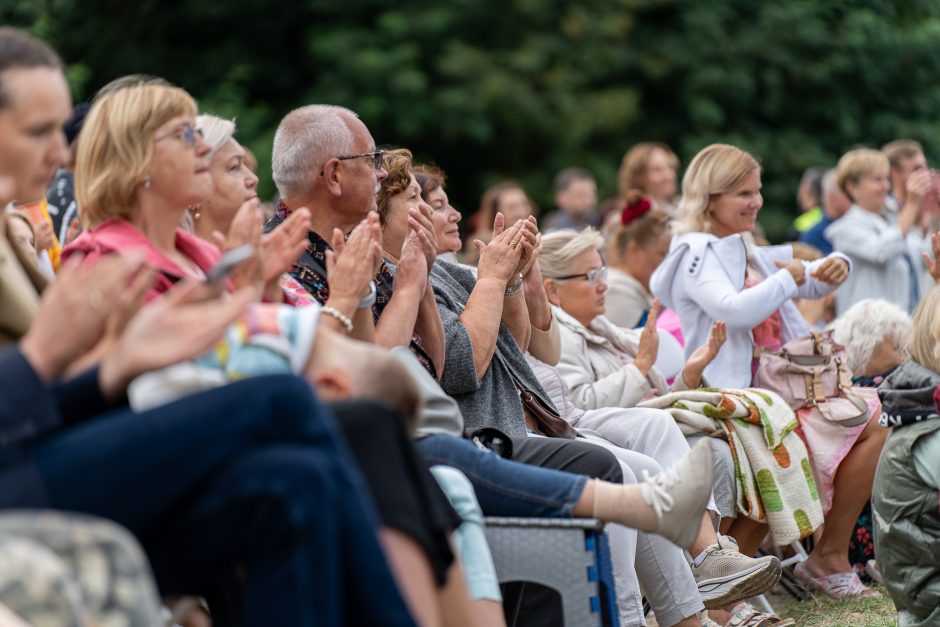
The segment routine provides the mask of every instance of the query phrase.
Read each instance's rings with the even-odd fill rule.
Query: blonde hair
[[[847,189],[847,183],[856,184],[862,178],[873,174],[881,168],[887,173],[890,167],[889,159],[884,153],[868,148],[857,148],[846,153],[839,159],[836,169],[837,184],[854,203],[854,199]]]
[[[210,114],[201,114],[196,117],[196,129],[201,132],[204,140],[210,147],[210,151],[207,156],[207,160],[211,161],[215,155],[229,139],[233,139],[236,129],[235,119],[229,120]]]
[[[590,250],[600,250],[604,242],[602,235],[594,229],[589,227],[581,231],[570,229],[563,229],[542,235],[542,250],[537,262],[544,278],[554,278],[568,274],[568,269],[573,261],[581,254]]]
[[[875,349],[884,339],[889,339],[905,359],[907,358],[908,344],[911,336],[912,322],[907,313],[892,303],[879,299],[864,299],[854,305],[831,324],[834,340],[846,348],[846,367],[855,374],[865,371]]]
[[[682,181],[682,194],[677,208],[675,230],[677,234],[693,232],[703,232],[708,230],[707,212],[713,196],[719,195],[732,190],[744,181],[755,170],[760,171],[760,165],[753,155],[735,146],[724,144],[712,144],[701,150],[689,164]]]
[[[618,184],[619,196],[622,201],[627,202],[629,192],[634,189],[639,189],[645,192],[649,192],[643,186],[642,180],[646,173],[651,156],[657,150],[663,151],[666,155],[670,166],[678,172],[679,160],[676,154],[665,144],[658,142],[642,142],[633,146],[624,156],[618,174]]]
[[[935,372],[940,372],[940,288],[934,287],[925,296],[920,303],[913,316],[913,326],[908,347],[911,358],[921,365]]]
[[[101,94],[92,106],[84,122],[82,135],[77,147],[75,178],[75,197],[81,209],[82,225],[89,229],[111,218],[131,218],[137,199],[137,188],[145,178],[152,162],[154,151],[154,134],[157,129],[176,117],[187,115],[194,116],[197,110],[195,101],[184,89],[164,84],[142,83],[131,85]]]

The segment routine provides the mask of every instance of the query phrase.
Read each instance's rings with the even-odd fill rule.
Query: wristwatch
[[[372,306],[376,301],[376,293],[377,293],[375,281],[374,280],[369,282],[369,292],[359,303],[357,307],[358,310],[366,309]]]

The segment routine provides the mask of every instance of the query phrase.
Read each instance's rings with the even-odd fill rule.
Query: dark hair
[[[417,164],[413,166],[413,172],[421,189],[421,195],[423,200],[428,201],[428,195],[435,190],[439,188],[446,188],[446,174],[440,167],[432,163],[427,164]]]
[[[800,181],[800,186],[807,185],[813,200],[813,206],[817,207],[822,205],[823,201],[823,178],[827,171],[826,167],[813,166],[806,169],[803,174]]]
[[[586,169],[578,167],[569,167],[559,172],[554,179],[554,190],[556,194],[567,190],[570,186],[576,182],[584,180],[588,181],[595,182],[594,176]]]
[[[20,30],[10,27],[0,27],[0,110],[10,105],[9,95],[5,91],[2,78],[6,71],[21,68],[35,68],[46,67],[62,71],[64,66],[58,54],[50,47],[40,40]]]

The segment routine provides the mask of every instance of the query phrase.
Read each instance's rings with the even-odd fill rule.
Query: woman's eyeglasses
[[[596,268],[584,273],[569,275],[558,277],[551,277],[557,280],[567,280],[579,278],[583,278],[590,283],[595,284],[595,285],[602,281],[606,282],[608,270],[606,266],[601,266],[600,268]]]
[[[203,134],[201,130],[198,130],[193,126],[189,124],[185,124],[180,127],[162,136],[156,137],[154,141],[157,142],[170,138],[175,138],[180,139],[190,148],[194,148],[197,138],[202,138]]]

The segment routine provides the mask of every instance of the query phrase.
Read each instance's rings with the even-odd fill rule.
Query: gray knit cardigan
[[[443,389],[458,402],[467,428],[494,427],[511,436],[525,436],[525,428],[523,407],[508,367],[524,387],[539,395],[546,404],[553,406],[525,359],[512,334],[504,324],[500,325],[495,354],[482,380],[478,378],[474,362],[469,334],[458,318],[462,313],[477,280],[471,271],[458,265],[437,259],[429,276],[443,323],[446,356],[441,381]]]

